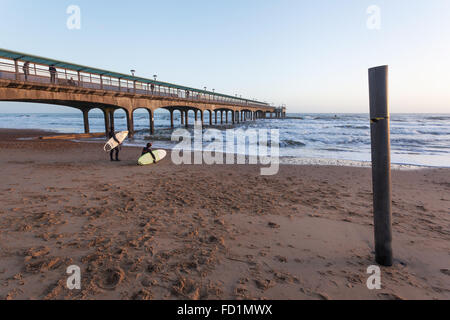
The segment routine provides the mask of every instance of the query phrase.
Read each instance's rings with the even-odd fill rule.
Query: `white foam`
[[[352,167],[371,168],[373,163],[365,161],[360,161],[337,159],[315,158],[299,158],[285,157],[280,159],[280,164],[295,165],[300,165],[323,166],[337,166]],[[427,166],[421,166],[405,164],[392,164],[391,167],[394,170],[416,170],[434,168]]]

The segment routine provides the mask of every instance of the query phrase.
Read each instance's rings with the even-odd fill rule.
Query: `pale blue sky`
[[[160,80],[202,88],[206,86],[217,91],[287,105],[290,112],[368,112],[367,69],[372,66],[390,64],[391,102],[392,112],[450,112],[450,0],[444,0],[315,0],[267,0],[117,1],[92,0],[50,1],[0,0],[0,47],[125,73],[134,68],[139,76],[150,77],[156,73]],[[68,30],[66,8],[73,4],[81,7],[81,30]],[[381,30],[369,30],[366,25],[368,17],[366,10],[371,4],[381,7]],[[4,111],[5,103],[0,103],[0,112]]]

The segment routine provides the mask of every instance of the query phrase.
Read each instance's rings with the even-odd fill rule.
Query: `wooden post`
[[[392,225],[391,175],[390,142],[389,108],[388,95],[388,65],[369,69],[370,114],[372,149],[373,202],[376,262],[384,266],[392,266],[393,262],[392,241]]]
[[[204,124],[204,112],[205,111],[201,110],[200,109],[201,119],[202,127]]]

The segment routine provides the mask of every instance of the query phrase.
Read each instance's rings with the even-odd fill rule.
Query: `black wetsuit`
[[[119,161],[119,151],[120,143],[116,137],[114,132],[110,132],[109,134],[109,138],[113,138],[119,145],[115,148],[111,150],[110,155],[110,156],[111,161],[114,161],[114,154],[115,152],[115,157],[116,161]]]
[[[151,148],[145,147],[144,148],[142,152],[142,156],[148,153],[150,153],[153,158],[155,163],[156,163],[156,158]]]

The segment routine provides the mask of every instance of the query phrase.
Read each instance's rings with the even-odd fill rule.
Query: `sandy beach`
[[[175,166],[169,158],[155,166],[140,167],[135,164],[141,149],[128,147],[123,148],[120,162],[111,162],[99,144],[61,141],[16,140],[50,134],[31,130],[0,130],[0,299],[450,299],[450,169],[433,169],[393,171],[393,220],[395,265],[391,268],[382,268],[382,290],[369,290],[366,285],[368,267],[374,264],[371,171],[367,168],[320,166],[281,166],[279,174],[271,177],[260,176],[260,167],[247,165],[198,166]],[[66,289],[66,267],[77,264],[81,268],[82,290]]]

